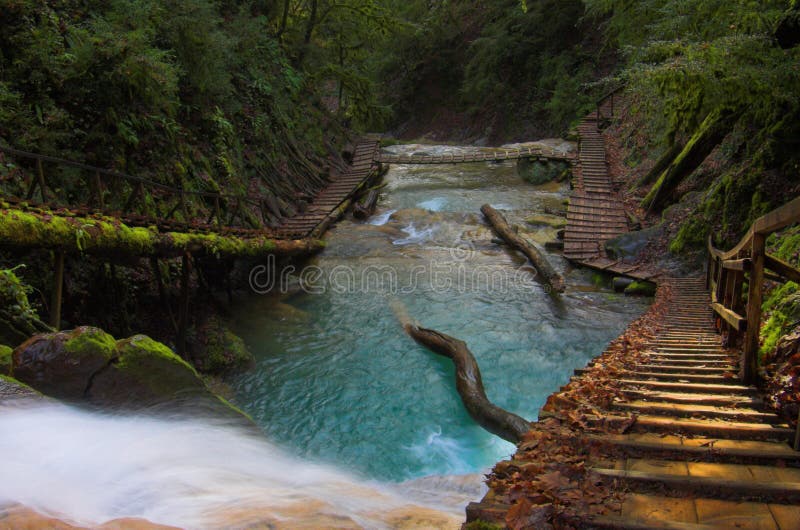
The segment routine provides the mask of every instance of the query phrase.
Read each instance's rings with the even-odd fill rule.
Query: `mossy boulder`
[[[570,166],[566,162],[555,160],[541,160],[525,158],[520,158],[517,162],[517,172],[520,177],[527,182],[534,185],[539,185],[556,180],[562,180],[569,175]]]
[[[561,229],[567,227],[567,220],[564,218],[559,216],[543,214],[536,214],[526,218],[525,222],[531,225],[538,226],[547,226],[556,229]]]
[[[115,342],[116,359],[107,369],[96,375],[87,393],[87,397],[91,402],[103,405],[127,405],[134,404],[149,405],[206,393],[205,385],[195,369],[164,345],[144,335],[138,335]]]
[[[254,364],[254,357],[242,339],[234,333],[217,317],[210,317],[196,335],[193,346],[193,358],[196,366],[201,372],[211,374],[219,374],[249,367]]]
[[[61,399],[76,400],[83,398],[93,377],[108,366],[116,356],[116,344],[114,338],[99,329],[90,327],[80,327],[75,330],[37,335],[26,341],[15,350],[12,356],[12,375],[17,379],[31,386],[46,395]]]
[[[644,281],[634,281],[623,290],[626,295],[645,296],[654,296],[656,291],[656,285],[650,282]]]
[[[13,378],[6,375],[0,375],[0,402],[5,402],[10,400],[23,399],[40,399],[44,397],[43,395],[27,385]]]
[[[17,379],[48,396],[105,408],[139,409],[157,406],[171,410],[183,410],[187,407],[230,419],[247,420],[246,415],[209,390],[195,369],[166,346],[142,334],[118,341],[98,328],[82,327],[71,331],[39,335],[32,338],[15,350],[12,356],[12,374]]]
[[[10,375],[12,366],[12,356],[13,350],[11,347],[4,345],[0,345],[0,374],[5,375]]]

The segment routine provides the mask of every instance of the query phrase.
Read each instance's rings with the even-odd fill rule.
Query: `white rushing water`
[[[463,519],[463,507],[469,500],[481,496],[478,476],[462,482],[454,478],[426,479],[397,486],[370,483],[331,467],[310,463],[284,453],[255,432],[210,420],[98,414],[52,403],[37,405],[0,407],[4,425],[0,434],[0,452],[6,456],[0,470],[0,504],[18,503],[50,516],[82,525],[94,525],[118,518],[135,517],[158,523],[190,528],[213,528],[225,525],[269,521],[285,527],[331,525],[331,517],[370,528],[393,527],[392,517],[422,513],[447,527]],[[421,507],[420,498],[439,513]]]

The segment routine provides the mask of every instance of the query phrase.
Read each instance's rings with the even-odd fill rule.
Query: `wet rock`
[[[630,232],[609,240],[605,244],[605,249],[609,258],[615,260],[622,260],[625,262],[633,262],[643,252],[649,242],[660,235],[662,228],[659,226],[658,226],[634,232]]]
[[[546,226],[556,229],[564,229],[567,225],[567,220],[564,218],[559,216],[542,214],[536,214],[526,218],[525,222],[531,225]]]
[[[204,324],[192,341],[193,360],[198,369],[203,373],[218,374],[248,368],[254,364],[254,357],[242,339],[234,333],[216,316],[211,316]],[[289,305],[282,302],[276,302],[282,307],[293,309]]]
[[[107,369],[96,374],[86,396],[91,402],[103,405],[131,405],[136,404],[151,405],[194,396],[202,396],[207,391],[203,381],[193,367],[174,353],[166,346],[143,335],[137,335],[130,338],[121,340],[116,343],[117,358]]]
[[[615,292],[621,292],[631,285],[635,281],[633,279],[624,277],[614,277],[612,281],[612,286]]]
[[[527,182],[534,185],[538,185],[557,180],[563,180],[564,176],[569,174],[569,165],[565,162],[554,160],[542,160],[522,158],[517,161],[517,172],[520,177]]]
[[[656,285],[650,282],[642,281],[634,281],[624,289],[623,293],[627,295],[642,296],[654,296],[656,291]]]
[[[43,398],[42,394],[36,391],[30,387],[10,377],[4,375],[0,375],[0,404],[11,400],[28,399],[39,399]]]
[[[116,356],[116,344],[114,338],[97,328],[80,327],[75,330],[37,335],[26,341],[15,350],[12,356],[12,376],[45,394],[56,398],[74,400],[83,398],[93,376],[107,367]]]
[[[549,251],[559,251],[564,249],[564,242],[561,240],[556,240],[554,241],[546,241],[544,245],[545,249]]]
[[[242,420],[247,416],[209,390],[195,369],[164,345],[141,334],[118,341],[100,329],[89,327],[82,327],[74,330],[35,336],[15,350],[12,356],[12,375],[17,379],[50,397],[108,408],[136,409],[159,406],[172,410],[188,407],[212,414]]]

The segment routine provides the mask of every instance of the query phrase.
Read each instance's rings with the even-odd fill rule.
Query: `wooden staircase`
[[[637,366],[620,382],[628,400],[618,400],[611,405],[608,415],[620,413],[636,416],[636,421],[627,433],[595,436],[594,440],[621,449],[622,457],[590,462],[592,470],[600,476],[616,480],[619,487],[627,491],[620,514],[586,519],[586,527],[623,528],[705,529],[709,528],[800,529],[800,467],[800,453],[793,451],[787,444],[795,432],[772,412],[765,408],[755,387],[742,385],[737,377],[739,357],[719,347],[719,337],[711,326],[711,313],[708,308],[709,296],[702,280],[672,280],[673,296],[663,320],[667,323],[650,345],[652,351],[646,364]]]

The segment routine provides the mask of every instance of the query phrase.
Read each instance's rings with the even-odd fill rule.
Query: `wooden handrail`
[[[206,225],[213,230],[221,230],[225,228],[235,228],[232,220],[226,223],[221,218],[221,208],[220,203],[246,205],[258,211],[257,219],[261,229],[265,228],[266,215],[263,198],[201,190],[187,190],[179,186],[166,184],[143,177],[88,165],[83,163],[47,155],[34,153],[0,145],[0,152],[19,158],[34,160],[36,164],[36,173],[31,180],[25,197],[7,197],[11,199],[22,199],[31,203],[38,186],[44,205],[48,205],[51,195],[58,200],[54,189],[46,185],[43,164],[47,163],[76,169],[87,172],[89,176],[81,182],[88,187],[88,192],[82,195],[89,201],[81,206],[87,206],[91,209],[105,214],[119,216],[119,206],[124,204],[122,214],[131,214],[134,206],[145,198],[144,189],[161,193],[161,206],[168,212],[165,217],[169,218],[180,209],[186,218],[186,197],[195,197],[210,201],[211,214]],[[128,182],[132,189],[122,193],[128,193],[127,199],[119,195],[116,208],[107,204],[104,198],[103,177]],[[61,207],[64,198],[51,206]],[[209,224],[214,216],[218,217],[214,226]],[[75,206],[67,199],[67,206]],[[170,201],[178,201],[170,208]],[[157,224],[158,219],[152,218],[153,224]],[[246,223],[242,216],[243,225],[237,225],[243,227]],[[252,228],[252,222],[248,226]]]
[[[714,247],[712,237],[708,238],[708,254],[707,285],[711,293],[711,308],[718,316],[721,329],[729,334],[729,342],[735,340],[739,333],[745,332],[741,375],[746,383],[754,383],[758,376],[758,359],[763,290],[763,283],[766,276],[800,282],[800,270],[766,253],[765,242],[768,235],[789,225],[800,221],[800,196],[786,204],[758,218],[737,245],[729,251],[722,251]],[[741,298],[744,283],[748,284],[748,299],[744,307]],[[768,274],[766,269],[771,270],[773,274]]]

